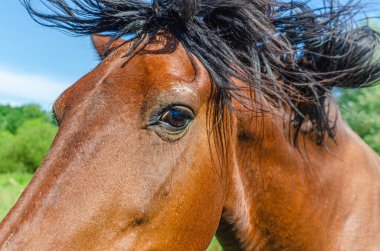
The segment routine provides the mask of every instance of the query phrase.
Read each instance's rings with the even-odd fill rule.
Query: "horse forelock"
[[[318,144],[323,144],[325,137],[334,138],[334,126],[331,122],[326,100],[330,95],[334,86],[355,88],[369,85],[380,78],[380,63],[374,61],[376,49],[379,43],[379,34],[365,25],[360,25],[355,22],[355,15],[363,6],[351,2],[346,5],[330,2],[326,2],[323,8],[313,9],[304,2],[256,0],[156,0],[152,1],[126,0],[58,0],[45,2],[49,8],[45,11],[34,8],[29,0],[22,1],[35,20],[44,25],[58,28],[74,34],[106,34],[113,37],[109,44],[124,36],[132,36],[131,47],[124,55],[133,55],[153,41],[160,32],[166,31],[174,36],[185,48],[199,59],[208,71],[216,88],[216,116],[220,116],[224,106],[234,109],[234,101],[241,103],[248,109],[257,110],[262,109],[262,105],[250,95],[242,95],[242,90],[253,90],[256,97],[260,96],[276,107],[288,106],[292,112],[292,117],[289,121],[295,129],[294,140],[297,140],[298,132],[305,123],[311,124],[310,131],[314,133]],[[246,86],[237,86],[234,79],[240,80]]]

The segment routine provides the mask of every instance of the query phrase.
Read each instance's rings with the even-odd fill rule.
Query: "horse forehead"
[[[90,73],[85,76],[73,86],[63,96],[65,100],[73,95],[76,97],[73,102],[78,102],[85,99],[94,100],[104,99],[105,102],[110,98],[121,97],[121,99],[113,99],[114,103],[116,100],[133,99],[141,98],[165,91],[170,91],[174,93],[192,93],[192,89],[189,85],[194,79],[195,75],[195,71],[187,52],[181,44],[177,43],[175,47],[167,48],[165,43],[155,43],[148,46],[137,55],[131,58],[123,57],[124,50],[119,50],[119,52],[111,56]],[[68,103],[66,102],[56,102],[56,108],[61,103]],[[64,101],[63,97],[59,98]]]
[[[194,77],[195,72],[189,56],[190,54],[178,40],[172,37],[167,37],[162,35],[158,35],[155,40],[144,47],[138,54],[131,57],[123,57],[124,54],[129,51],[131,45],[128,43],[118,50],[118,52],[108,60],[106,60],[106,65],[110,66],[111,69],[115,70],[115,65],[119,65],[118,70],[110,72],[108,68],[109,77],[112,77],[113,73],[121,77],[123,75],[139,75],[144,74],[145,80],[149,79],[151,84],[165,82],[165,80],[171,80],[176,79],[188,82],[190,82]]]
[[[164,80],[179,80],[187,82],[191,82],[194,77],[194,68],[190,60],[189,56],[181,44],[178,44],[174,50],[162,48],[156,45],[149,47],[141,55],[143,64],[148,77],[153,81],[158,80],[160,82]]]

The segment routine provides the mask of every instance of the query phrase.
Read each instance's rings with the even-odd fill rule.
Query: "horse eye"
[[[182,130],[186,128],[191,120],[194,118],[193,112],[188,108],[184,107],[176,106],[170,108],[164,112],[160,118],[160,123],[166,126],[170,126],[170,129],[178,130]]]

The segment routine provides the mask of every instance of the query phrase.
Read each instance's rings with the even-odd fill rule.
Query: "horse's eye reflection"
[[[164,111],[164,112],[159,119],[160,124],[169,128],[170,129],[174,131],[180,131],[185,129],[193,118],[194,118],[194,114],[193,113],[189,108],[182,106],[174,106]]]

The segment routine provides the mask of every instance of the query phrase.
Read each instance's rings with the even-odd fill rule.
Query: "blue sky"
[[[0,0],[0,29],[1,33],[0,44],[0,103],[8,103],[16,105],[34,102],[39,104],[45,109],[49,109],[51,105],[60,93],[97,65],[98,61],[97,56],[92,47],[89,37],[73,37],[53,29],[42,27],[33,21],[18,0]],[[370,16],[376,15],[380,17],[380,11],[375,11],[372,7]],[[374,3],[380,0],[372,0],[368,2]],[[317,4],[321,0],[312,0]],[[377,9],[377,3],[372,6]]]
[[[0,103],[22,104],[32,102],[41,104],[47,110],[60,93],[97,65],[98,61],[96,54],[91,45],[89,37],[72,37],[56,30],[40,26],[31,19],[26,11],[18,0],[0,0],[0,29],[1,33],[0,44]]]

